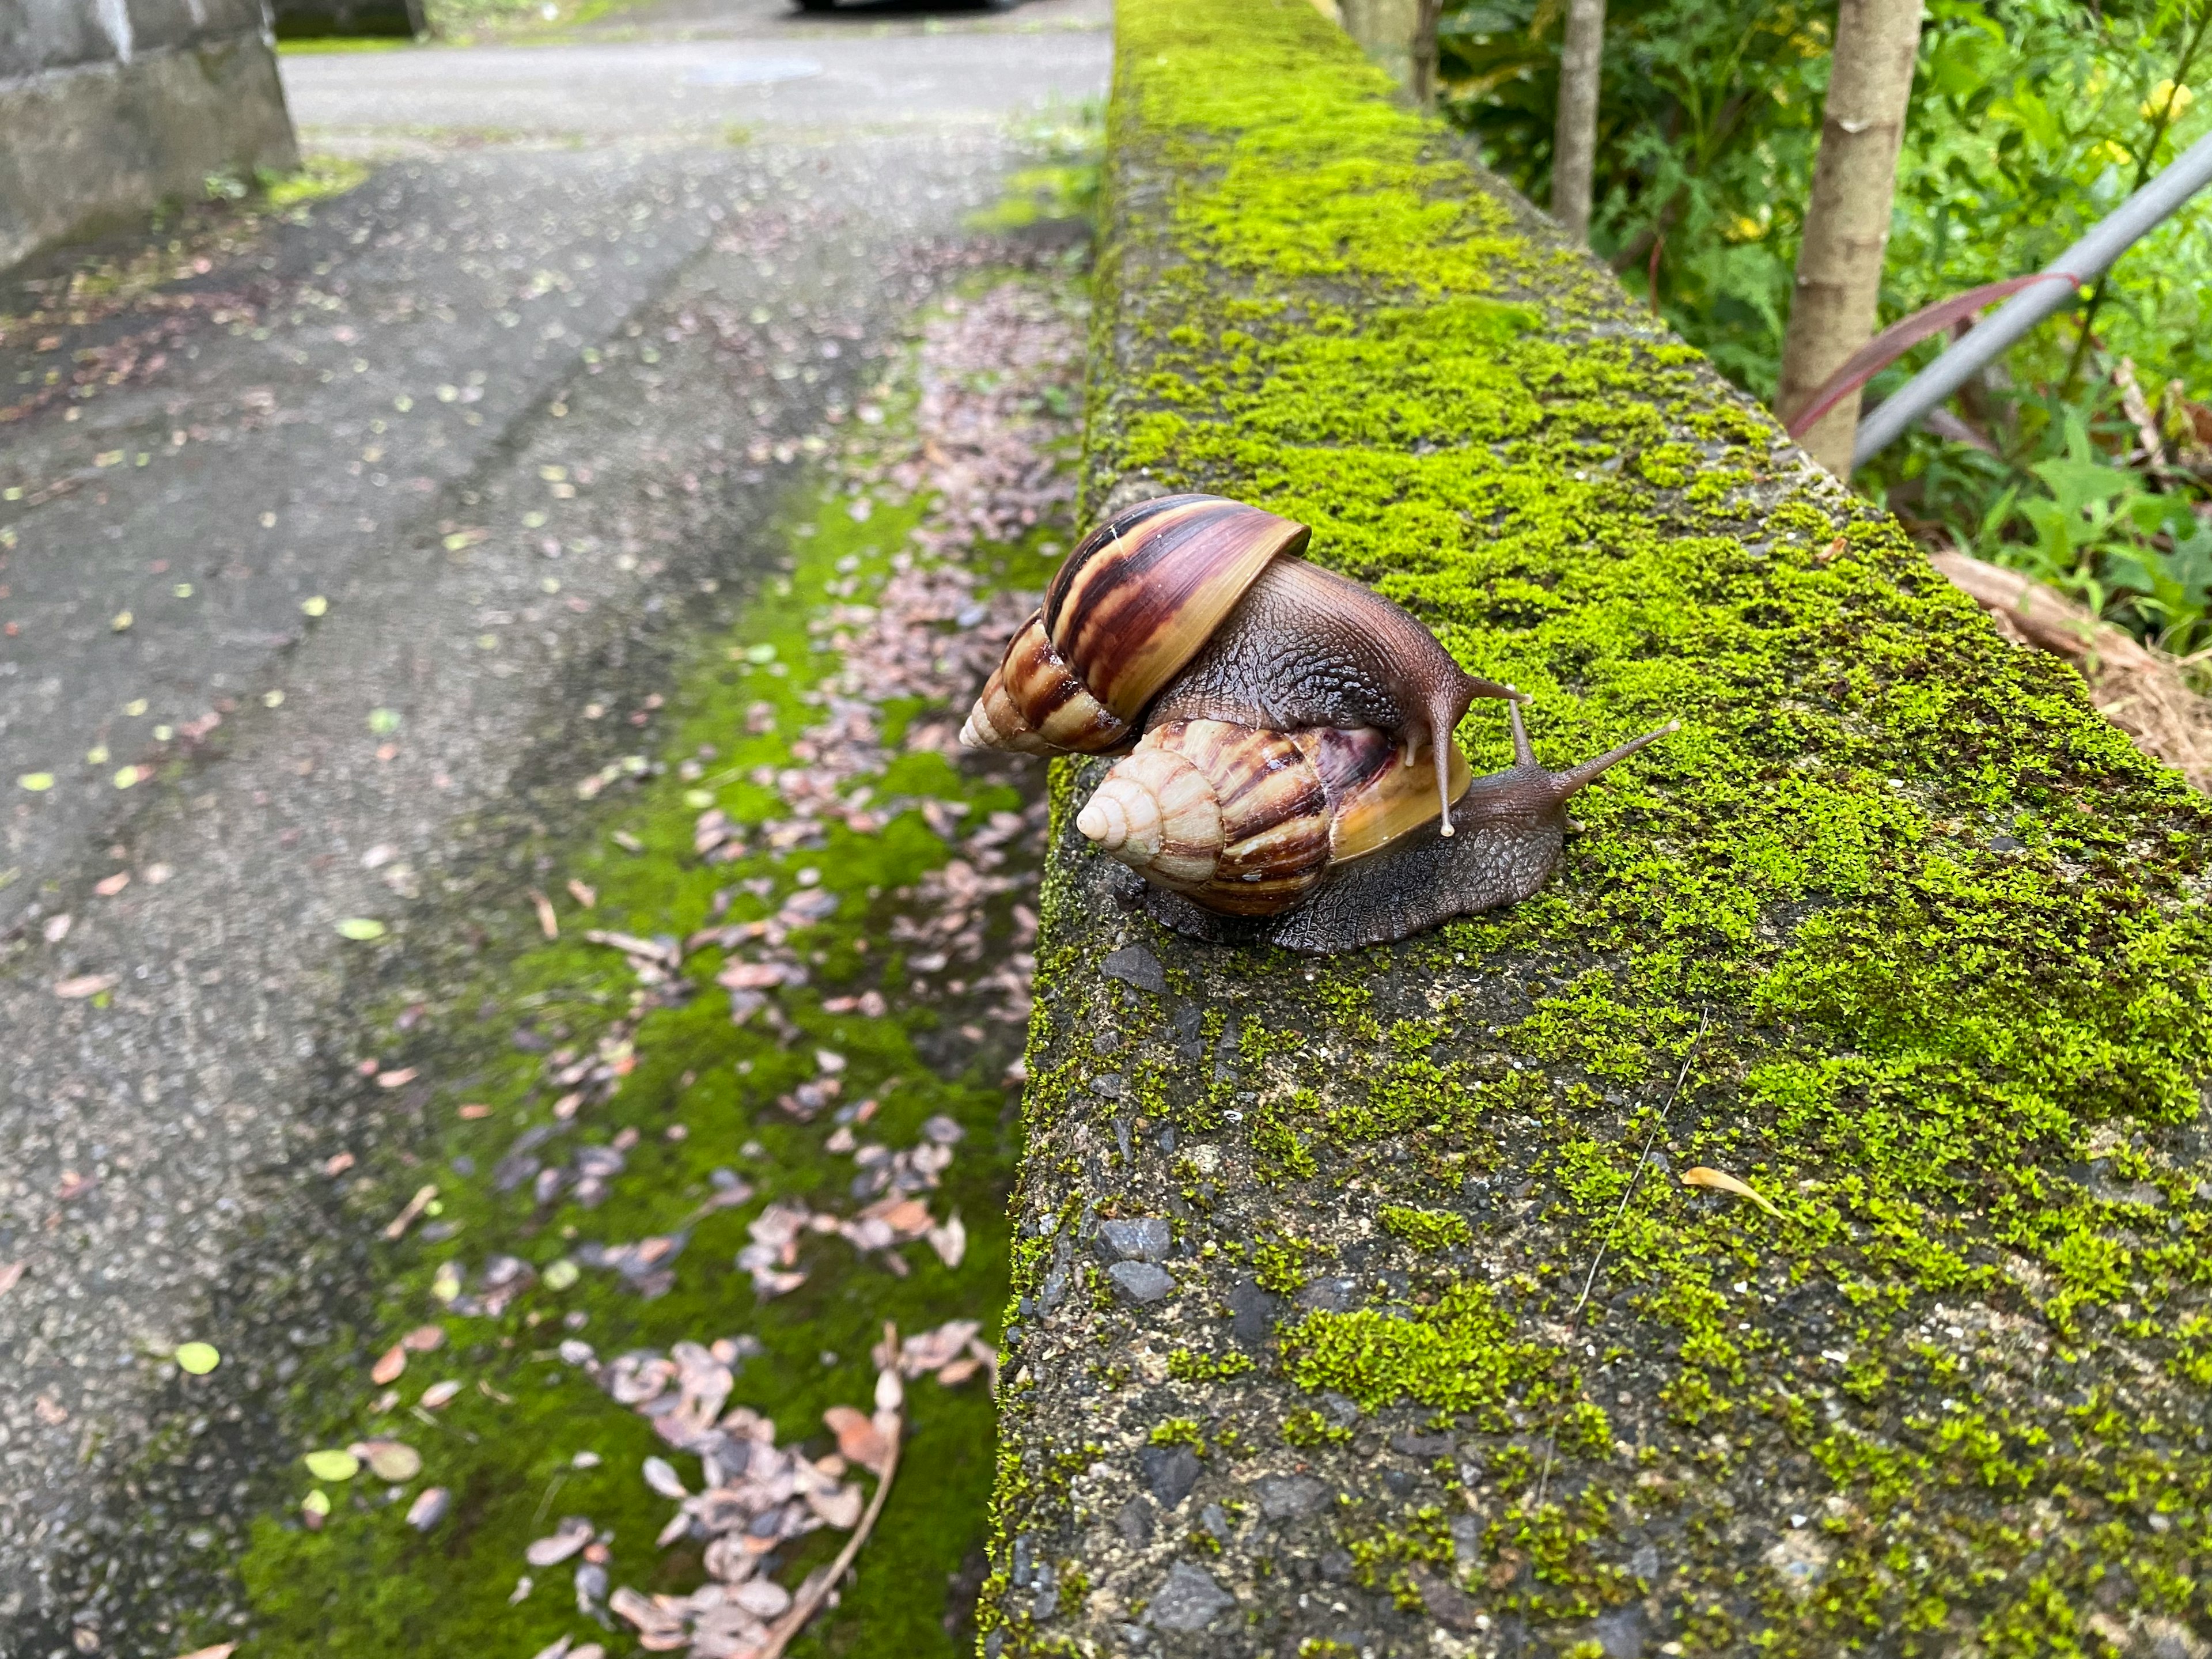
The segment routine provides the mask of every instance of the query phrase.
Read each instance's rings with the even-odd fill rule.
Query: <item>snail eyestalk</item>
[[[1680,730],[1680,720],[1673,720],[1658,728],[1632,739],[1601,755],[1579,764],[1565,772],[1551,775],[1554,789],[1562,801],[1589,783],[1605,771],[1663,737]]]

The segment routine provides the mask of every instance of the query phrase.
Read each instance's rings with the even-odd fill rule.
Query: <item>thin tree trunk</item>
[[[1574,240],[1587,243],[1592,206],[1594,158],[1606,0],[1568,0],[1557,109],[1551,195],[1553,216]]]
[[[1786,417],[1872,335],[1919,30],[1922,0],[1841,0],[1822,131],[1784,345],[1777,410]],[[1825,416],[1802,438],[1807,451],[1840,477],[1848,477],[1860,403],[1855,392]]]
[[[1441,0],[1340,0],[1337,8],[1344,27],[1368,56],[1393,76],[1425,108],[1433,105],[1437,63],[1437,31]]]

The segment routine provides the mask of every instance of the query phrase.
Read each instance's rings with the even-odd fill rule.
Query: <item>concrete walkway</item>
[[[1010,113],[1101,95],[1106,74],[1105,10],[1096,0],[1036,0],[1016,11],[981,14],[860,4],[828,14],[796,14],[775,0],[737,0],[720,6],[675,0],[666,5],[617,14],[603,27],[542,45],[287,57],[283,76],[294,114],[311,145],[345,151],[482,134],[503,141],[717,140],[732,132],[759,135],[994,125]]]
[[[774,4],[685,2],[563,45],[288,58],[286,83],[307,146],[396,156],[358,189],[163,293],[235,295],[235,305],[168,306],[165,364],[0,427],[0,1023],[9,1045],[0,1119],[0,1653],[162,1652],[162,1598],[215,1594],[248,1512],[172,1514],[147,1527],[146,1456],[251,1471],[261,1406],[242,1399],[227,1423],[178,1422],[155,1362],[222,1307],[314,1297],[344,1252],[313,1253],[335,1213],[314,1164],[346,1123],[349,1012],[364,994],[337,923],[366,916],[440,939],[466,936],[472,895],[572,776],[568,762],[613,738],[589,711],[650,675],[751,573],[751,539],[810,434],[858,401],[888,333],[945,276],[966,215],[997,194],[1010,115],[1103,90],[1109,45],[1100,0],[1041,0],[1016,12],[784,18]],[[15,395],[133,319],[0,342],[0,393]],[[560,143],[486,143],[487,127]]]

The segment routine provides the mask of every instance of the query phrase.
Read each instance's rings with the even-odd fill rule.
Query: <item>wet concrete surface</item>
[[[0,1018],[10,1059],[0,1097],[0,1652],[50,1652],[111,1570],[103,1541],[130,1529],[146,1449],[171,1432],[158,1359],[331,1222],[313,1165],[344,1111],[349,1015],[364,987],[438,971],[408,947],[452,937],[544,798],[616,738],[602,714],[744,587],[779,491],[823,422],[850,408],[907,311],[953,270],[965,216],[994,197],[1011,157],[1000,126],[1052,89],[1103,92],[1106,36],[1089,26],[1023,32],[1001,14],[949,15],[805,49],[877,78],[866,100],[823,100],[804,141],[691,146],[684,110],[618,143],[439,149],[415,116],[468,79],[460,51],[289,58],[286,75],[307,136],[335,108],[404,155],[358,188],[189,282],[251,296],[167,337],[167,365],[0,426]],[[604,54],[662,49],[616,40],[571,48],[569,106],[633,102]],[[56,339],[0,342],[0,391],[20,391],[100,334],[97,323]],[[221,1523],[179,1528],[175,1548],[222,1556]],[[734,6],[729,28],[777,27],[760,6]],[[386,924],[373,946],[342,936],[348,918]],[[137,1651],[112,1620],[91,1650]],[[946,77],[948,38],[981,67]],[[713,9],[695,3],[672,27],[712,27]],[[392,75],[422,64],[419,100]]]

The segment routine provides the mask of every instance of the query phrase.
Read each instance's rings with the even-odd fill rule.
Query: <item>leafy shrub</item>
[[[2177,649],[2195,649],[2208,635],[2203,504],[2212,465],[2212,196],[2208,191],[2145,239],[2087,301],[2045,324],[1954,402],[1939,431],[1916,431],[1858,477],[1928,538],[2035,571],[2119,621]],[[2209,1],[1929,0],[1884,276],[1880,321],[1891,322],[1950,294],[2042,267],[2212,125],[2212,106],[2188,86],[2212,57]],[[1618,0],[1607,9],[1592,247],[1737,385],[1764,400],[1772,398],[1826,89],[1833,9],[1796,0]],[[1562,0],[1475,0],[1447,14],[1439,33],[1443,108],[1480,142],[1486,161],[1539,201],[1548,196]],[[1892,392],[1941,347],[1931,340],[1874,381],[1869,401]],[[2146,429],[2162,434],[2168,467],[2151,471]]]

